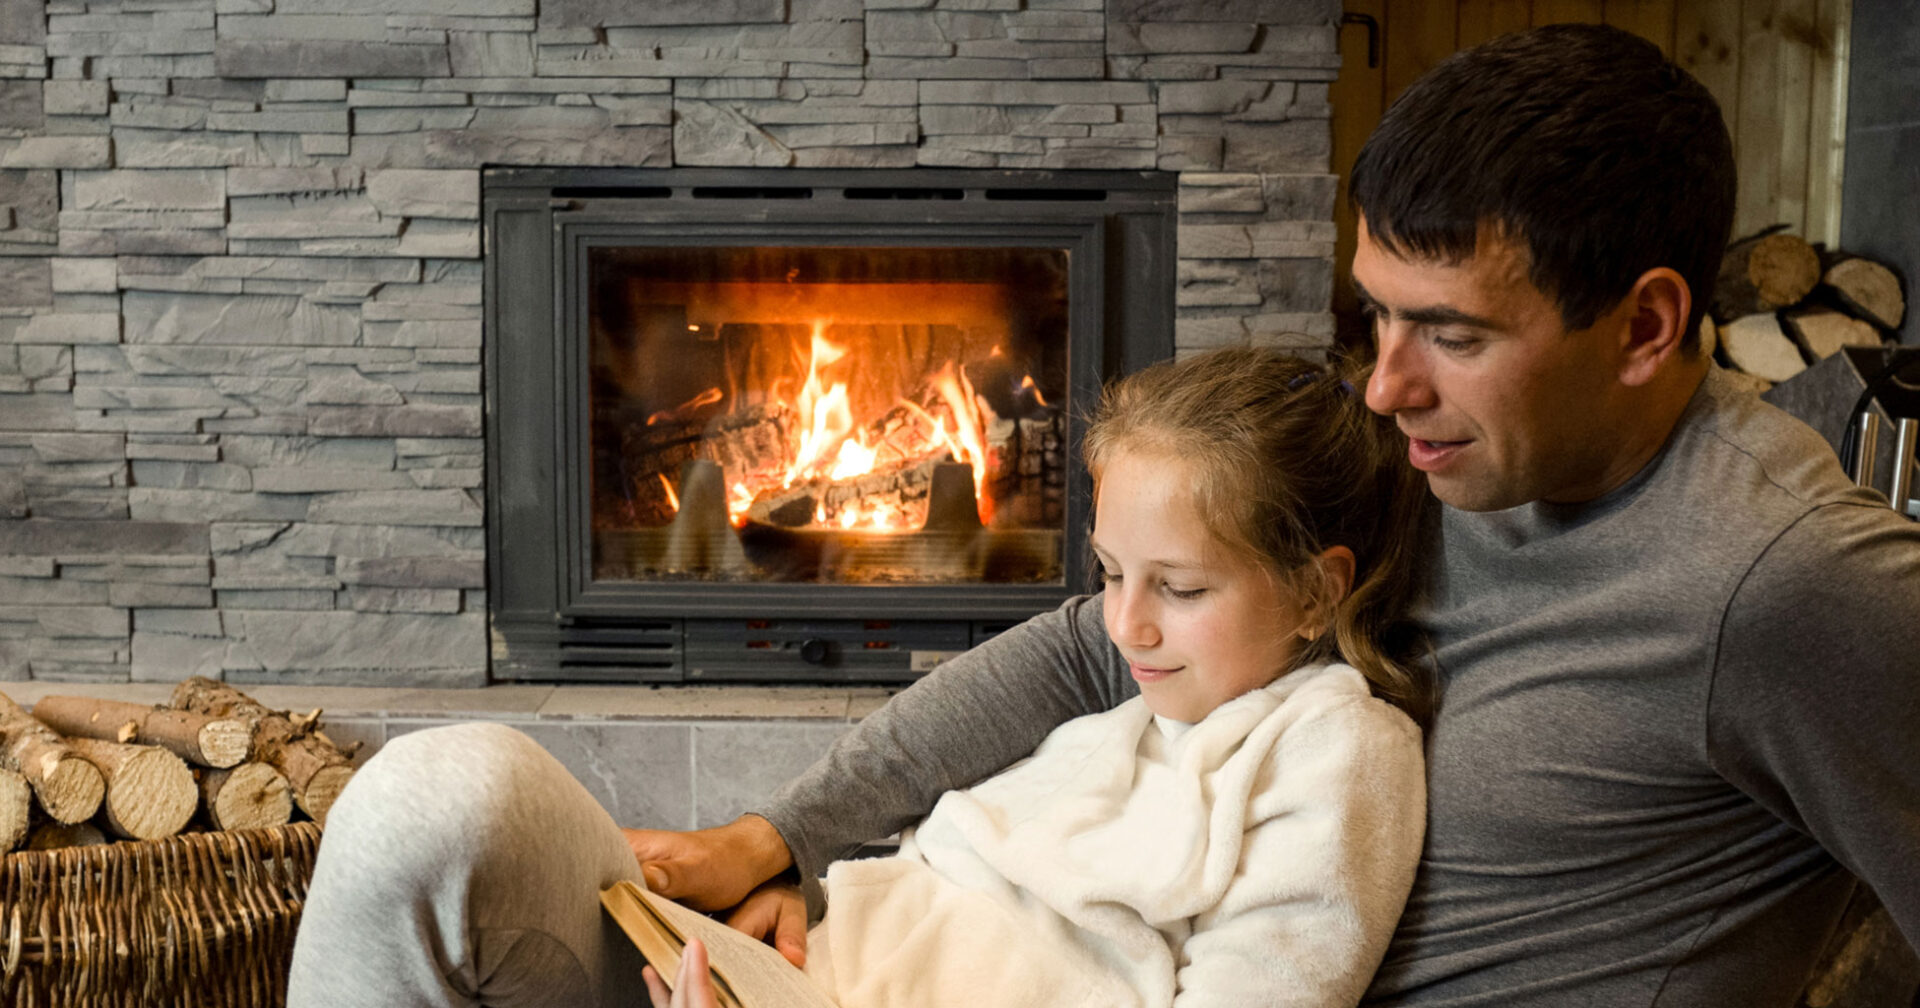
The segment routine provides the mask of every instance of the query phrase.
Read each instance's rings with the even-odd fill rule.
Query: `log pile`
[[[45,696],[28,712],[0,693],[0,852],[102,843],[114,839],[159,839],[191,828],[225,830],[283,825],[300,812],[322,822],[352,773],[352,750],[336,746],[319,728],[319,710],[304,714],[270,710],[231,686],[196,677],[180,684],[169,704],[153,706],[79,696]]]
[[[1765,389],[1850,346],[1878,347],[1892,340],[1906,313],[1902,281],[1892,269],[1864,257],[1828,250],[1786,232],[1782,224],[1729,244],[1711,297],[1708,324],[1703,325],[1703,343],[1714,349],[1721,364],[1749,376],[1756,388]]]

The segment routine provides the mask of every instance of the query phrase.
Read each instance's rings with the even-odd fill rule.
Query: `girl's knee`
[[[380,830],[405,822],[421,828],[462,830],[494,822],[501,811],[552,788],[557,781],[571,783],[567,771],[526,734],[501,723],[475,722],[411,732],[389,740],[354,776],[328,818],[329,834],[363,819]]]

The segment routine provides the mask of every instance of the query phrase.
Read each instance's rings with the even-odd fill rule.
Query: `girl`
[[[1356,1005],[1379,962],[1412,882],[1425,816],[1419,728],[1429,698],[1425,675],[1409,661],[1397,622],[1412,592],[1426,495],[1391,421],[1368,412],[1350,379],[1271,350],[1231,348],[1149,368],[1110,387],[1087,436],[1085,453],[1097,487],[1092,548],[1101,566],[1105,628],[1139,688],[1138,698],[1058,727],[1028,759],[970,788],[947,793],[891,858],[835,863],[827,873],[828,915],[810,934],[806,968],[843,1007]],[[704,972],[685,972],[673,1005],[705,1005]],[[668,1003],[659,977],[646,976],[656,1003]]]

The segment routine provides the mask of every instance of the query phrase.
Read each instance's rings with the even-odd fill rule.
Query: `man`
[[[1355,165],[1351,187],[1362,225],[1352,273],[1376,319],[1378,362],[1365,396],[1409,435],[1409,456],[1445,507],[1429,595],[1419,615],[1434,647],[1442,698],[1428,738],[1430,827],[1418,882],[1367,1001],[1411,1005],[1790,1005],[1859,877],[1875,888],[1910,941],[1920,935],[1920,530],[1871,494],[1851,488],[1816,434],[1734,388],[1698,345],[1698,325],[1730,225],[1734,188],[1730,142],[1712,97],[1649,44],[1604,26],[1555,25],[1460,53],[1414,84],[1386,115]],[[729,905],[790,865],[809,877],[833,859],[924,814],[943,790],[968,784],[1024,756],[1059,721],[1113,706],[1138,690],[1101,632],[1098,601],[1075,600],[945,666],[865,721],[758,814],[701,834],[629,834],[654,888],[712,906]],[[763,885],[736,912],[736,924],[803,958],[804,920],[792,891]]]

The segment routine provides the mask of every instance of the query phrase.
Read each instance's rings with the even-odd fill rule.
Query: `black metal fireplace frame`
[[[920,674],[933,662],[1086,589],[1086,538],[1091,491],[1076,446],[1101,381],[1173,354],[1174,177],[1162,173],[911,170],[499,169],[484,173],[488,478],[489,595],[495,679],[900,681]],[[1046,246],[1069,251],[1069,443],[1065,583],[1049,585],[853,585],[596,581],[591,577],[584,347],[585,255],[597,243],[632,237],[641,227],[649,245]],[[576,284],[572,297],[555,296],[566,282]]]

